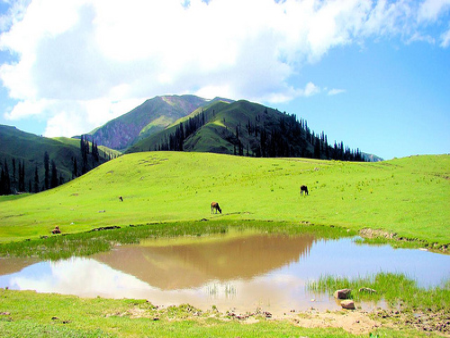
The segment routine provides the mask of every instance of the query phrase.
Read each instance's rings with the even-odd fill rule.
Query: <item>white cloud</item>
[[[81,101],[67,100],[48,100],[44,99],[38,100],[27,100],[21,101],[9,112],[5,114],[5,118],[11,120],[15,120],[32,116],[39,116],[47,120],[47,125],[44,134],[48,137],[54,137],[63,135],[72,136],[87,132],[124,113],[143,103],[145,99],[128,99],[116,101],[112,101],[108,99],[101,99]]]
[[[432,21],[436,20],[442,14],[449,10],[450,10],[450,0],[427,0],[420,4],[418,15],[418,21]]]
[[[346,90],[344,89],[332,89],[328,91],[328,95],[333,96],[331,95],[336,95],[341,94],[346,92]]]
[[[302,96],[309,97],[319,93],[322,90],[317,86],[315,85],[311,82],[309,82],[306,86],[304,90],[303,91]]]
[[[446,48],[450,45],[450,29],[441,35],[441,39],[442,41],[440,45],[441,47]]]
[[[194,93],[209,98],[220,96],[270,102],[282,102],[319,93],[321,89],[310,82],[303,88],[294,88],[288,80],[300,72],[305,64],[318,62],[333,48],[357,42],[371,36],[409,33],[410,40],[428,36],[415,31],[416,22],[434,20],[447,10],[449,1],[427,0],[417,7],[410,1],[336,0],[332,1],[306,0],[213,0],[209,1],[191,0],[187,7],[179,0],[150,1],[142,0],[117,1],[101,0],[19,0],[7,15],[0,19],[0,48],[17,55],[17,62],[0,66],[0,78],[10,97],[20,101],[6,117],[13,119],[42,114],[49,118],[46,136],[79,134],[104,123],[111,117],[127,112],[130,103],[157,95],[175,93]],[[443,47],[448,46],[448,34],[441,37]],[[117,112],[118,107],[124,111]]]

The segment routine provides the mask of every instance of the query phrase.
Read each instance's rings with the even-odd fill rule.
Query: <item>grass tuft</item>
[[[366,301],[378,302],[383,301],[387,302],[391,307],[398,307],[406,311],[417,310],[434,312],[449,309],[450,307],[450,279],[444,286],[427,289],[418,287],[416,282],[407,278],[404,274],[384,273],[379,273],[375,275],[363,278],[352,279],[329,276],[323,276],[317,281],[310,281],[307,286],[309,290],[317,292],[332,294],[336,290],[345,288],[352,289],[351,298],[357,302]],[[367,288],[377,291],[372,293],[359,289]]]

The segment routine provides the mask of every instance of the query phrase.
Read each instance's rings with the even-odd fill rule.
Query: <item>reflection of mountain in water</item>
[[[8,258],[1,258],[0,256],[0,276],[6,275],[18,272],[19,271],[40,261],[39,259],[31,258],[18,258],[14,257]]]
[[[97,255],[93,258],[107,264],[113,268],[132,275],[153,286],[163,289],[178,289],[199,287],[211,280],[225,281],[235,279],[245,279],[264,274],[299,259],[299,257],[308,253],[312,245],[314,238],[310,236],[295,237],[284,235],[270,235],[259,234],[229,238],[225,235],[223,240],[215,241],[194,239],[187,244],[186,239],[181,243],[174,242],[163,246],[156,245],[148,246],[133,246],[123,247],[111,252]]]

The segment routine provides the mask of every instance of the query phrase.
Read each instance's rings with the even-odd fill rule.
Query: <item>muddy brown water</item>
[[[324,275],[357,278],[384,272],[404,273],[423,287],[431,287],[441,285],[450,278],[450,256],[418,250],[404,249],[394,249],[389,246],[369,246],[355,243],[355,238],[345,238],[337,240],[325,240],[308,235],[292,236],[230,231],[226,234],[204,236],[146,240],[137,245],[120,246],[109,252],[97,254],[86,258],[74,258],[54,262],[25,259],[0,259],[0,287],[21,290],[35,290],[39,292],[51,292],[89,297],[128,298],[147,299],[155,305],[166,306],[188,303],[203,310],[211,309],[214,305],[221,311],[252,312],[259,308],[277,314],[314,308],[318,310],[336,310],[340,308],[331,295],[314,293],[307,290],[306,285]],[[384,304],[360,304],[366,310]]]

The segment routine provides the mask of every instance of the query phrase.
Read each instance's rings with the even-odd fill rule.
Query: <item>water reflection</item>
[[[312,306],[317,309],[338,309],[336,303],[326,295],[315,295],[308,292],[305,287],[308,280],[314,280],[323,275],[355,277],[382,272],[404,273],[425,287],[438,285],[450,276],[450,256],[441,255],[417,250],[393,249],[389,246],[377,247],[356,245],[352,239],[328,240],[315,239],[311,236],[294,236],[231,232],[227,234],[192,238],[149,240],[140,245],[119,247],[111,252],[94,255],[89,258],[74,258],[57,262],[39,262],[15,259],[0,261],[0,287],[22,290],[31,289],[40,292],[54,292],[87,297],[144,298],[157,305],[175,305],[186,303],[205,309],[215,305],[222,311],[234,308],[239,311],[253,311],[259,307],[275,313],[287,312],[291,309],[304,310]],[[316,301],[311,303],[313,297]]]
[[[96,255],[93,259],[103,262],[115,269],[135,276],[151,285],[164,290],[169,290],[199,287],[211,280],[219,280],[223,282],[238,279],[246,280],[256,276],[260,276],[293,262],[297,262],[309,252],[313,242],[313,236],[306,236],[296,237],[284,235],[242,234],[231,233],[227,235],[222,235],[205,238],[177,239],[148,241],[139,246],[118,248],[112,252]]]

